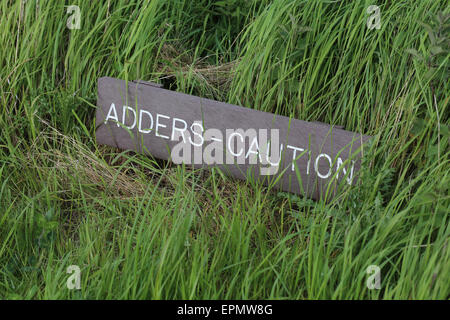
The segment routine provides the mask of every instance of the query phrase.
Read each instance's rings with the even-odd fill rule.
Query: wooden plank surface
[[[262,179],[266,184],[273,183],[281,190],[306,195],[314,199],[325,197],[330,198],[335,194],[337,189],[357,182],[364,142],[368,141],[370,137],[321,123],[304,121],[163,89],[160,85],[143,81],[125,81],[107,77],[98,79],[98,96],[96,118],[96,135],[97,143],[148,154],[160,159],[173,160],[174,151],[178,147],[192,147],[192,155],[184,157],[184,162],[195,167],[219,167],[228,175],[241,179]],[[270,168],[270,164],[261,160],[272,160],[268,151],[281,150],[281,158],[273,174],[264,173],[264,168]],[[262,143],[265,139],[258,139],[265,131],[272,145],[272,149]],[[278,133],[279,149],[274,148],[277,139],[270,139],[273,131]],[[239,143],[243,136],[245,141],[243,145]],[[252,133],[256,132],[256,145]],[[250,159],[256,160],[257,164],[252,164]],[[246,163],[236,163],[238,159]],[[234,163],[230,162],[233,157]]]

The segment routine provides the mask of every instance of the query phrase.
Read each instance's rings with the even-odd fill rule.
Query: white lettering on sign
[[[192,151],[194,155],[194,164],[254,164],[268,165],[267,170],[261,170],[262,175],[271,175],[277,172],[284,146],[279,143],[278,129],[271,129],[271,139],[267,138],[267,129],[260,129],[258,135],[256,129],[225,129],[225,139],[222,131],[212,128],[205,130],[200,120],[189,123],[183,119],[158,113],[154,115],[150,111],[134,109],[126,105],[122,106],[122,118],[120,122],[115,104],[111,103],[104,123],[113,122],[119,127],[131,130],[135,128],[142,134],[153,134],[157,137],[173,141],[181,141],[171,150],[171,158],[174,163],[181,163],[192,164]],[[345,176],[348,184],[352,183],[355,161],[351,162],[350,168],[345,168],[343,159],[339,157],[334,161],[328,153],[320,153],[313,160],[311,151],[303,147],[286,144],[286,151],[292,152],[287,157],[292,160],[291,171],[295,171],[296,162],[303,157],[307,156],[306,174],[309,175],[312,162],[315,175],[321,179],[329,179],[335,171],[337,179],[341,173]],[[248,148],[245,147],[248,141]]]
[[[168,127],[164,124],[160,123],[160,118],[170,119],[170,117],[168,116],[157,113],[156,118],[156,124],[155,126],[156,136],[166,139],[170,139],[169,136],[164,135],[160,134],[158,128],[164,128]]]
[[[117,123],[117,126],[120,126],[119,121],[117,114],[116,108],[114,103],[112,103],[109,110],[106,118],[104,123],[107,124],[108,120],[112,119],[113,120]],[[111,114],[112,112],[114,113],[113,115]]]
[[[144,133],[150,133],[153,128],[153,117],[151,113],[145,110],[143,110],[141,109],[139,113],[139,124],[138,128],[139,132]],[[150,121],[150,124],[148,128],[146,129],[141,128],[144,121],[143,120],[143,114],[147,115]]]

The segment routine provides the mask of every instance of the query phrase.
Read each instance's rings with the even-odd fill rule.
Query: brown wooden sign
[[[370,137],[320,123],[308,122],[163,89],[160,85],[148,82],[138,81],[129,82],[107,77],[98,79],[98,96],[96,118],[96,135],[97,143],[151,155],[157,158],[200,167],[217,167],[230,176],[242,179],[257,179],[285,191],[304,194],[314,199],[324,197],[331,198],[339,188],[356,183],[361,160],[363,145]]]

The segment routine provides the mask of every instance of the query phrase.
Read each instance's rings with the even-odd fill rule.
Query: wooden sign
[[[164,89],[160,85],[148,82],[136,81],[129,82],[107,77],[98,79],[98,96],[96,118],[96,135],[97,143],[151,155],[157,158],[199,167],[219,167],[225,174],[241,179],[256,179],[275,186],[284,191],[304,194],[314,199],[325,197],[329,200],[340,188],[356,183],[361,160],[362,148],[370,137],[324,124],[299,120]]]

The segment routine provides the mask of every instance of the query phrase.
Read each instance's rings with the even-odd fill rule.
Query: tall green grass
[[[213,1],[156,0],[150,1],[2,1],[0,5],[0,99],[0,298],[51,299],[270,299],[448,299],[450,295],[449,200],[449,8],[446,0],[405,1],[253,1],[235,0]],[[95,144],[96,79],[100,76],[157,81],[175,90],[302,119],[342,125],[345,129],[375,136],[364,161],[360,184],[327,203],[271,190],[257,184],[229,179],[217,170],[199,171]],[[81,30],[69,30],[66,26],[68,4],[81,7]],[[81,290],[69,290],[66,286],[68,265],[81,266]],[[374,3],[381,8],[381,29],[368,30],[366,8]],[[366,269],[372,264],[381,267],[381,289],[368,290]]]

